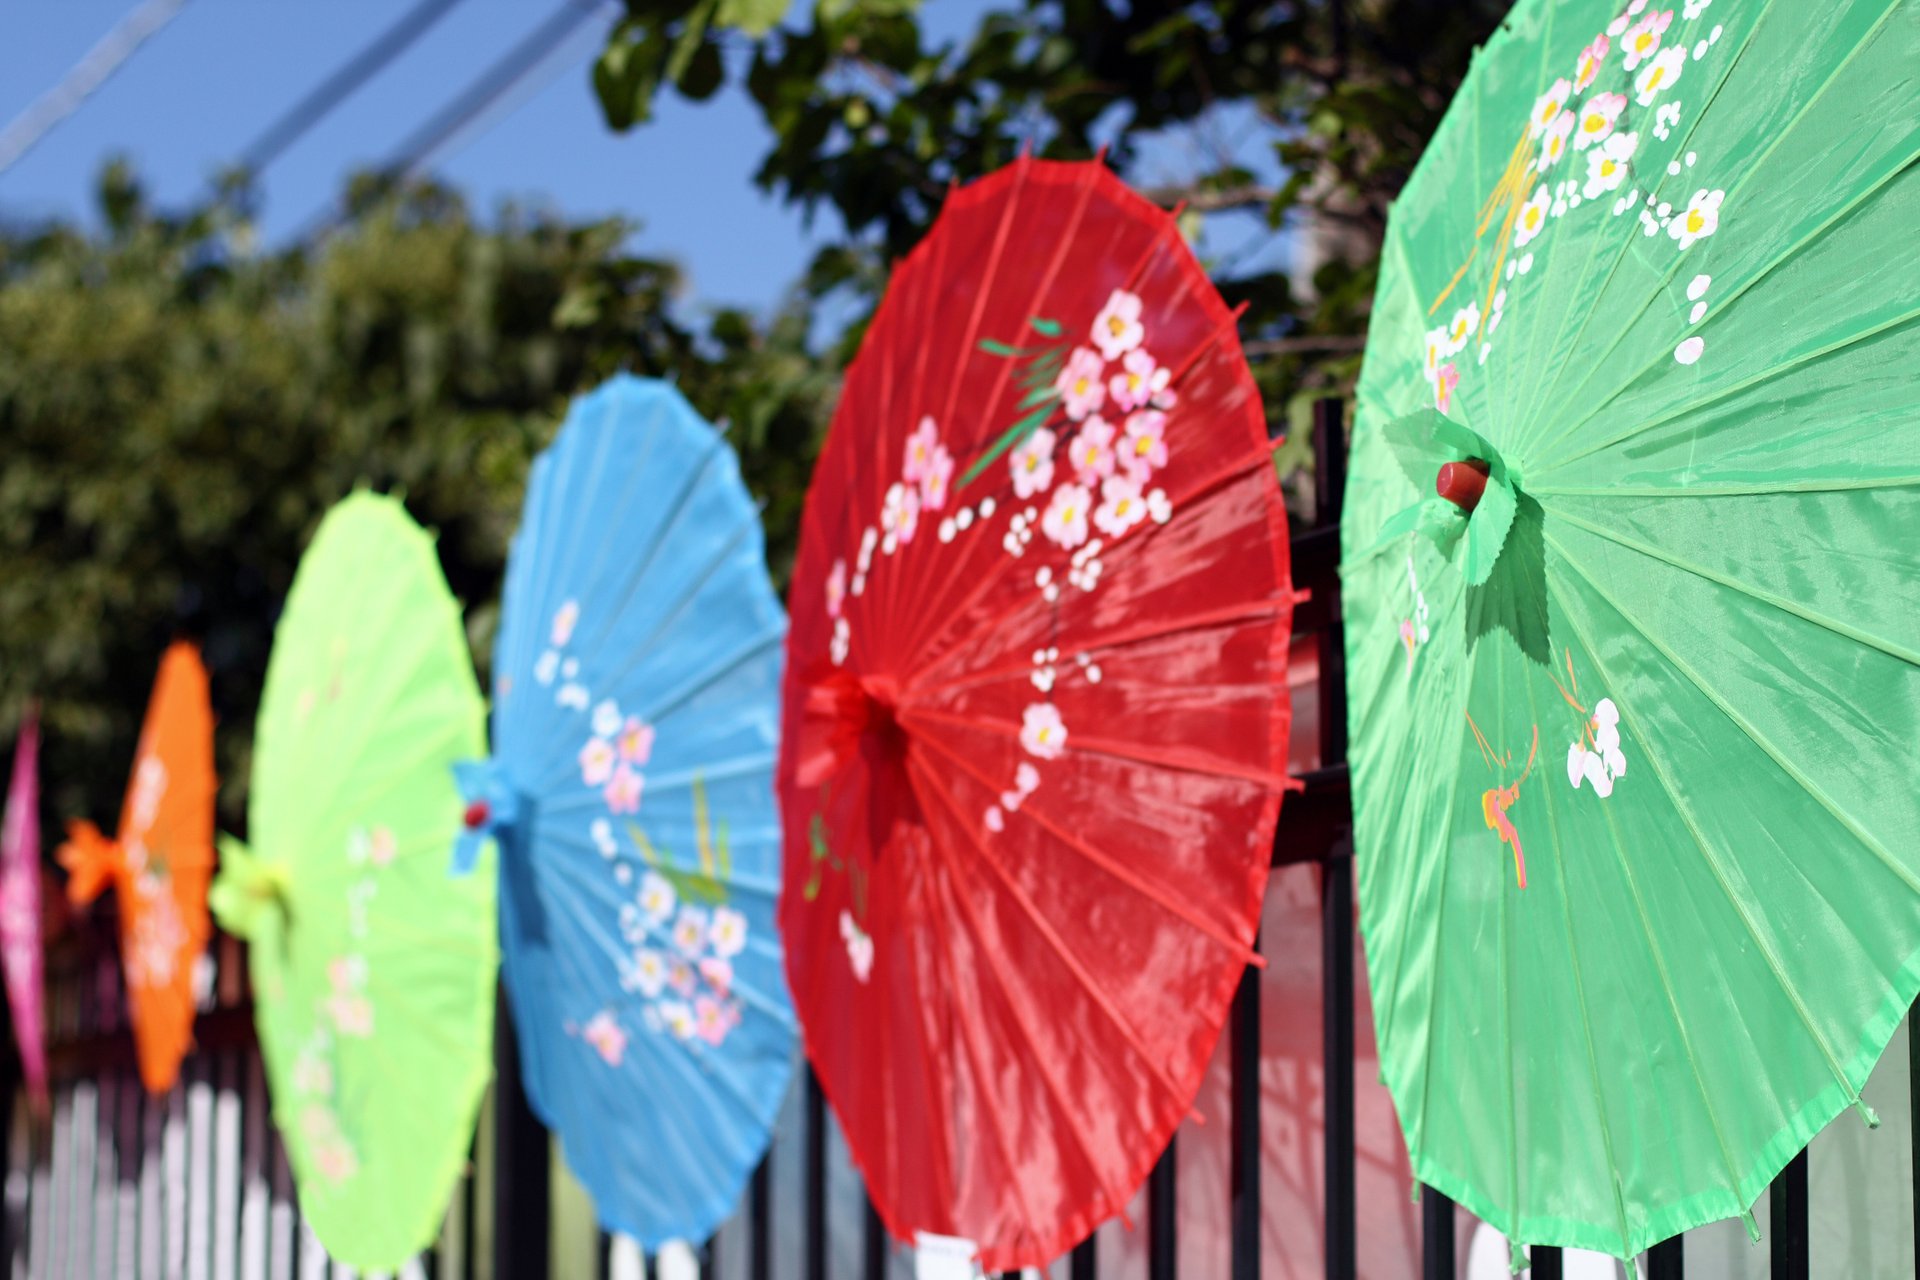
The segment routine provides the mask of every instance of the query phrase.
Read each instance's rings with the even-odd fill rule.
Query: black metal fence
[[[4,1215],[0,1217],[0,1265],[13,1280],[342,1280],[353,1274],[331,1261],[301,1221],[284,1155],[272,1127],[251,1025],[240,945],[222,937],[210,957],[196,1049],[168,1098],[148,1099],[135,1076],[107,915],[83,923],[49,961],[49,1010],[55,1092],[50,1117],[31,1118],[17,1087],[10,1087]],[[1316,412],[1316,520],[1292,539],[1297,632],[1318,650],[1312,690],[1319,739],[1303,790],[1284,805],[1275,875],[1314,875],[1318,892],[1320,1055],[1319,1232],[1299,1236],[1300,1256],[1318,1256],[1326,1280],[1351,1280],[1366,1273],[1359,1236],[1357,1098],[1355,925],[1339,583],[1339,496],[1343,488],[1342,405],[1326,401]],[[497,1084],[487,1103],[469,1167],[437,1245],[398,1274],[404,1280],[570,1280],[594,1271],[603,1280],[643,1280],[655,1267],[628,1245],[596,1234],[579,1195],[554,1168],[550,1143],[519,1094],[510,1021],[501,1016]],[[912,1263],[886,1236],[854,1177],[816,1081],[807,1072],[736,1218],[696,1251],[702,1280],[904,1280]],[[1249,968],[1233,1004],[1226,1041],[1226,1176],[1208,1230],[1225,1236],[1208,1255],[1225,1264],[1183,1268],[1179,1137],[1148,1176],[1137,1234],[1117,1249],[1109,1227],[1046,1270],[1048,1280],[1258,1280],[1274,1249],[1263,1208],[1263,1139],[1278,1120],[1262,1091],[1262,975]],[[1731,1270],[1717,1263],[1713,1274],[1767,1274],[1778,1280],[1810,1276],[1809,1159],[1804,1151],[1775,1182],[1761,1216],[1767,1243]],[[1422,1191],[1406,1274],[1448,1280],[1462,1273],[1461,1229],[1474,1221],[1430,1189]],[[1900,1255],[1894,1271],[1873,1263],[1874,1276],[1911,1272],[1904,1231],[1920,1257],[1920,1213],[1905,1222],[1867,1220],[1879,1256]],[[1680,1237],[1649,1250],[1635,1268],[1647,1280],[1677,1280],[1687,1272],[1687,1245]],[[1920,1144],[1913,1143],[1898,1201],[1911,1214],[1920,1172]],[[1535,1280],[1560,1280],[1560,1250],[1532,1249]],[[1920,1116],[1920,1068],[1909,1072],[1910,1119]]]

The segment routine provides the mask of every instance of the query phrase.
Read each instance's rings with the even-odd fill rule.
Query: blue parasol
[[[503,963],[528,1093],[537,1115],[560,1136],[567,1161],[594,1198],[603,1224],[655,1249],[671,1239],[704,1239],[731,1211],[765,1147],[792,1070],[795,1028],[775,925],[781,838],[773,790],[785,617],[766,575],[760,519],[725,440],[669,385],[621,375],[575,403],[556,441],[534,464],[521,527],[510,553],[495,666],[492,759],[457,770],[469,817],[456,871],[491,837],[501,842]]]

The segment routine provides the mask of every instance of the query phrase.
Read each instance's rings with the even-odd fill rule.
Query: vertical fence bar
[[[1684,1280],[1684,1248],[1683,1237],[1675,1236],[1650,1247],[1646,1253],[1645,1280]]]
[[[1563,1280],[1563,1256],[1561,1248],[1550,1246],[1536,1246],[1528,1251],[1530,1256],[1532,1280]]]
[[[1148,1190],[1148,1280],[1177,1280],[1178,1266],[1177,1207],[1177,1139],[1171,1139],[1149,1175]]]
[[[827,1200],[826,1121],[824,1095],[817,1077],[809,1064],[805,1072],[804,1093],[805,1198],[804,1242],[805,1280],[829,1280],[827,1267],[828,1245]]]
[[[749,1280],[771,1280],[771,1152],[762,1157],[751,1178],[749,1190],[749,1237],[748,1270]]]
[[[548,1280],[548,1245],[551,1221],[549,1136],[531,1110],[518,1071],[517,1039],[503,989],[497,996],[495,1052],[496,1084],[495,1108],[496,1140],[492,1194],[494,1219],[492,1223],[496,1280]]]
[[[1455,1280],[1456,1257],[1455,1206],[1451,1199],[1424,1184],[1420,1189],[1422,1248],[1422,1280]]]
[[[1350,855],[1344,847],[1326,861],[1322,869],[1322,964],[1324,1093],[1325,1263],[1327,1280],[1355,1280],[1357,1273],[1354,1142],[1354,1105],[1352,880]]]
[[[1322,865],[1322,954],[1325,1219],[1325,1273],[1329,1280],[1355,1280],[1357,1273],[1354,1142],[1353,953],[1353,920],[1351,846],[1334,851]],[[1314,405],[1313,438],[1315,461],[1316,523],[1322,527],[1338,527],[1345,479],[1344,403],[1337,399],[1322,399]],[[1343,626],[1331,621],[1319,639],[1320,766],[1327,767],[1345,760],[1347,743]]]
[[[1231,1266],[1232,1280],[1261,1280],[1261,1095],[1260,1064],[1261,1042],[1260,971],[1249,966],[1243,973],[1231,1011],[1231,1161],[1230,1170],[1232,1205]],[[1254,949],[1260,949],[1257,935]]]
[[[888,1246],[886,1230],[870,1197],[863,1196],[864,1214],[863,1249],[863,1273],[866,1280],[887,1280]]]
[[[1803,1148],[1772,1183],[1770,1192],[1771,1280],[1806,1280],[1809,1274],[1808,1225],[1808,1156]]]
[[[1069,1280],[1098,1280],[1097,1230],[1095,1235],[1091,1235],[1074,1248],[1069,1258]]]

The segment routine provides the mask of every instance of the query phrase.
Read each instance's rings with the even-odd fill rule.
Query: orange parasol
[[[191,1042],[194,1013],[194,966],[209,941],[208,888],[214,867],[214,812],[213,723],[206,672],[195,646],[177,642],[164,654],[139,744],[117,841],[107,837],[89,821],[74,821],[56,856],[69,875],[68,896],[77,906],[89,903],[111,883],[118,893],[124,969],[141,1079],[152,1094],[168,1092]]]

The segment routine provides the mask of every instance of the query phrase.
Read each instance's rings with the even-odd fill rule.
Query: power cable
[[[401,179],[417,173],[473,122],[541,66],[584,25],[606,9],[612,0],[564,0],[557,10],[486,69],[468,87],[407,136],[377,167],[378,171]],[[323,236],[341,222],[342,209],[332,202],[308,222],[296,239],[305,241]]]
[[[172,21],[183,8],[187,0],[146,0],[103,37],[68,72],[57,85],[25,108],[0,134],[0,173],[5,173],[40,142],[49,132],[79,109],[146,41]]]
[[[347,61],[267,128],[241,154],[238,165],[250,173],[260,173],[339,105],[403,53],[463,0],[421,0],[391,27]]]

